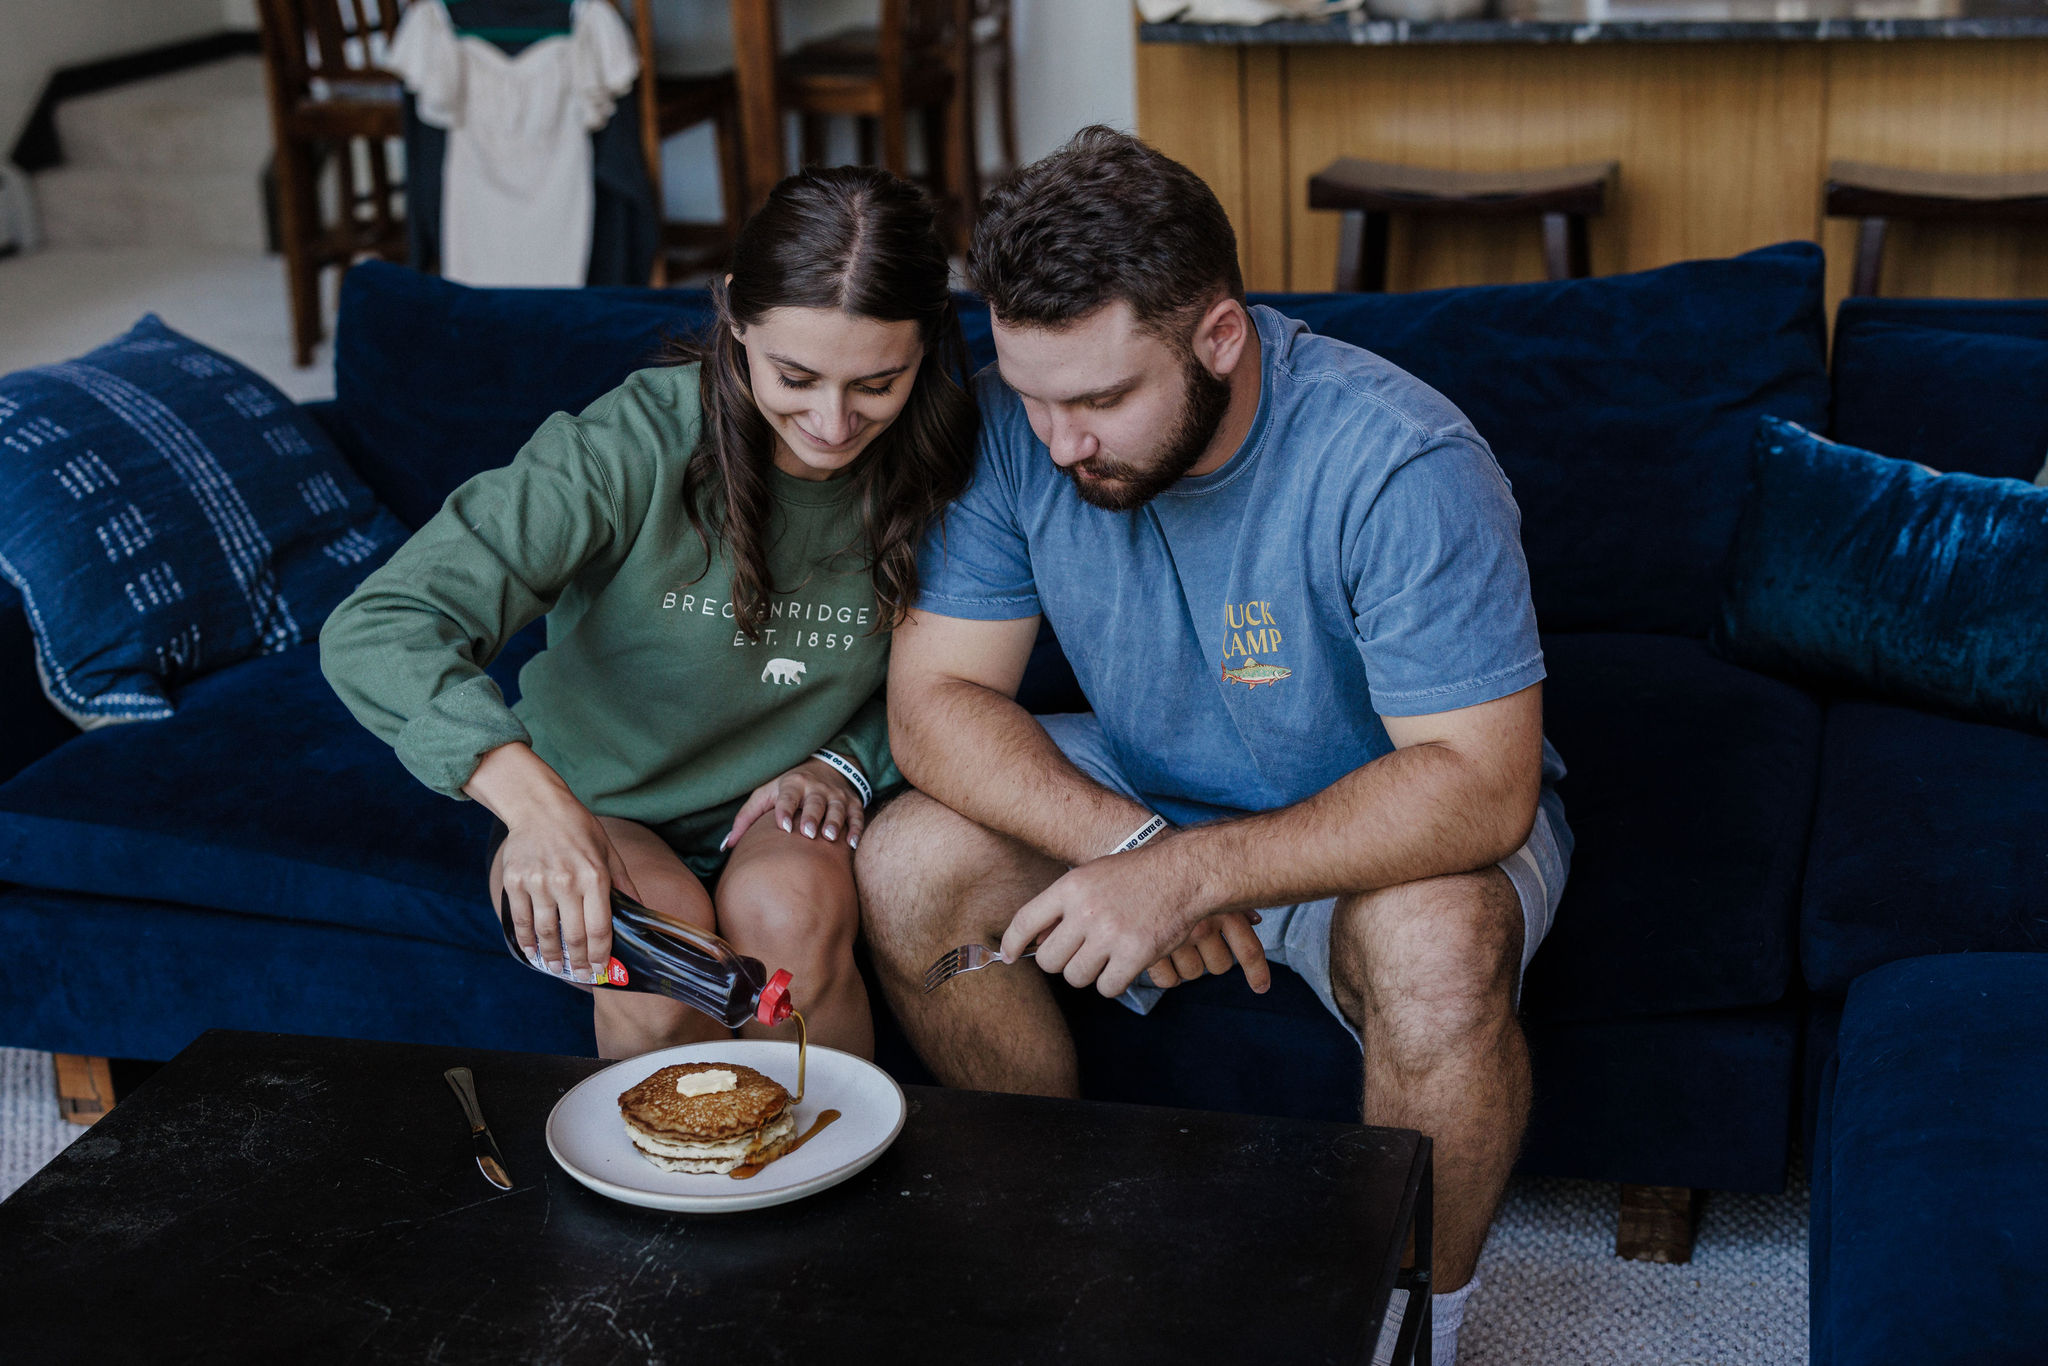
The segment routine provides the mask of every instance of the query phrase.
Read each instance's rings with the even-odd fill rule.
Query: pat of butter
[[[676,1090],[680,1096],[697,1096],[731,1091],[737,1088],[737,1075],[729,1070],[715,1069],[685,1074],[677,1079]]]

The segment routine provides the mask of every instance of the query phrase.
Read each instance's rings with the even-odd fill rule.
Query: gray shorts
[[[1550,928],[1566,880],[1572,843],[1561,801],[1548,781],[1542,787],[1537,817],[1526,844],[1499,865],[1518,893],[1526,922],[1521,964],[1524,971]],[[1286,966],[1304,979],[1331,1014],[1358,1039],[1358,1030],[1336,1005],[1331,985],[1330,934],[1336,898],[1261,909],[1262,923],[1255,930],[1269,962]],[[1063,754],[1085,774],[1109,789],[1149,806],[1119,771],[1094,714],[1083,713],[1036,716]],[[1141,1015],[1149,1012],[1165,992],[1140,980],[1119,997],[1120,1002]]]

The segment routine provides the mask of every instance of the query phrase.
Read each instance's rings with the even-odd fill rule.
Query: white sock
[[[1459,1331],[1462,1325],[1467,1300],[1480,1283],[1476,1274],[1465,1286],[1456,1291],[1434,1295],[1432,1305],[1432,1366],[1454,1366],[1457,1354]]]
[[[1467,1299],[1480,1282],[1476,1276],[1458,1291],[1434,1295],[1432,1301],[1432,1366],[1454,1366],[1457,1349],[1457,1340]],[[1390,1366],[1398,1334],[1403,1321],[1409,1296],[1406,1290],[1397,1289],[1393,1292],[1372,1359],[1372,1366]]]

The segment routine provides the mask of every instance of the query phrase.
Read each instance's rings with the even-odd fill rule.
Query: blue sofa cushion
[[[579,411],[640,368],[656,363],[673,340],[700,334],[713,318],[708,292],[700,290],[471,288],[383,262],[366,262],[344,276],[335,352],[336,412],[321,417],[341,434],[341,444],[372,489],[408,526],[417,528],[437,511],[449,492],[480,471],[507,464],[545,418],[558,411]],[[994,360],[986,308],[967,296],[960,296],[963,327],[975,366]]]
[[[1883,698],[2048,732],[2048,506],[2048,491],[2008,480],[1934,471],[1827,441],[1791,424],[1764,418],[1757,432],[1754,482],[1746,501],[1722,619],[1713,637],[1718,653],[1754,668],[1855,689]]]
[[[1572,281],[1388,295],[1299,295],[1267,300],[1321,332],[1366,347],[1413,372],[1455,402],[1494,448],[1520,503],[1536,608],[1545,631],[1620,630],[1703,636],[1711,624],[1749,470],[1749,445],[1758,415],[1770,413],[1817,428],[1826,422],[1828,400],[1820,249],[1809,243],[1791,243],[1724,260],[1690,262],[1636,274]]]
[[[151,315],[122,337],[76,360],[0,377],[0,572],[20,594],[36,638],[36,659],[44,690],[65,715],[83,726],[168,717],[171,689],[189,678],[314,638],[325,615],[402,536],[316,426],[271,385],[243,366],[171,330]]]
[[[1521,505],[1537,609],[1547,629],[1617,629],[1704,635],[1712,620],[1744,483],[1754,418],[1770,412],[1819,429],[1828,418],[1821,255],[1812,244],[1791,243],[1738,257],[1591,280],[1392,295],[1253,295],[1325,333],[1382,353],[1442,390],[1467,413],[1501,458]],[[456,485],[480,470],[505,464],[548,414],[579,409],[656,356],[668,338],[700,329],[709,319],[708,298],[699,291],[470,289],[382,263],[365,263],[345,276],[335,356],[340,419],[355,436],[354,460],[373,489],[408,525],[420,525]],[[963,299],[962,322],[975,366],[993,361],[985,307]]]
[[[4,584],[0,584],[0,716],[7,719],[0,727],[0,783],[77,733],[77,728],[52,707],[39,686],[32,662],[36,645],[20,600]]]
[[[1575,1022],[1527,1022],[1536,1100],[1518,1169],[1553,1176],[1760,1191],[1781,1190],[1787,1163],[1799,1019],[1796,1007],[1784,1003],[1744,1010]],[[1267,995],[1252,994],[1237,971],[1170,990],[1150,1016],[1138,1016],[1088,990],[1057,993],[1075,1037],[1084,1095],[1098,1099],[1355,1123],[1360,1116],[1363,1070],[1358,1046],[1296,974],[1278,967]],[[933,1083],[885,1010],[878,1009],[876,1061],[905,1083]]]
[[[1848,997],[1815,1147],[1810,1245],[1812,1362],[1817,1366],[1883,1366],[1943,1362],[2006,1366],[2039,1363],[2048,1337],[2048,1295],[2041,1291],[2040,1270],[2048,1256],[2048,997],[2048,955],[1991,954],[1900,962],[1861,978]]]
[[[1974,333],[1869,319],[1850,325],[1846,311],[1834,347],[1834,401],[1830,436],[1839,442],[1942,470],[2032,481],[2048,458],[2048,340],[1991,333]]]
[[[503,954],[482,882],[489,816],[481,807],[436,796],[409,777],[387,747],[352,719],[320,674],[317,646],[309,644],[200,679],[182,692],[176,716],[151,726],[92,731],[59,747],[0,786],[0,880],[44,889],[208,907],[247,915],[335,925]],[[492,674],[512,694],[514,669],[536,650],[542,637],[530,626],[493,663]]]
[[[1532,1020],[1582,1020],[1757,1006],[1780,1000],[1791,981],[1799,879],[1819,761],[1821,709],[1797,688],[1713,659],[1700,641],[1679,637],[1589,633],[1546,635],[1545,727],[1570,769],[1559,788],[1576,841],[1568,882],[1552,929],[1525,976],[1524,1002]]]
[[[161,902],[14,888],[0,892],[0,933],[14,949],[0,964],[1,1025],[11,1046],[129,1058],[169,1059],[207,1028],[231,1028],[592,1056],[594,1052],[590,997],[514,964],[496,943],[476,949],[262,913],[235,913]]]
[[[1892,961],[1926,954],[2048,949],[2048,850],[2048,738],[1891,705],[1844,701],[1828,708],[1812,839],[1808,850],[1801,907],[1800,966],[1813,991],[1839,997],[1859,975]]]
[[[383,262],[369,262],[344,275],[335,346],[336,399],[342,420],[355,437],[357,469],[383,502],[415,529],[435,513],[449,492],[480,471],[506,465],[542,422],[556,411],[579,411],[639,369],[657,362],[669,341],[701,330],[711,319],[708,293],[693,289],[473,289]]]

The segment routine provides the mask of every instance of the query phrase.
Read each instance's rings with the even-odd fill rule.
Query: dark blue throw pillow
[[[1958,331],[1863,318],[1845,307],[1835,340],[1832,439],[1843,443],[1941,470],[2032,481],[2048,458],[2048,341],[2026,336]]]
[[[2013,725],[2048,734],[2048,492],[2011,480],[1947,473],[1831,442],[1793,424],[1766,418],[1759,423],[1754,452],[1754,477],[1745,501],[1722,617],[1712,643],[1727,659],[1759,670],[1846,688],[1971,719]]]
[[[79,359],[0,377],[0,573],[18,590],[32,626],[42,683],[52,702],[80,726],[169,717],[177,684],[236,661],[312,640],[332,607],[405,536],[349,470],[323,432],[262,377],[148,317],[123,337]]]

